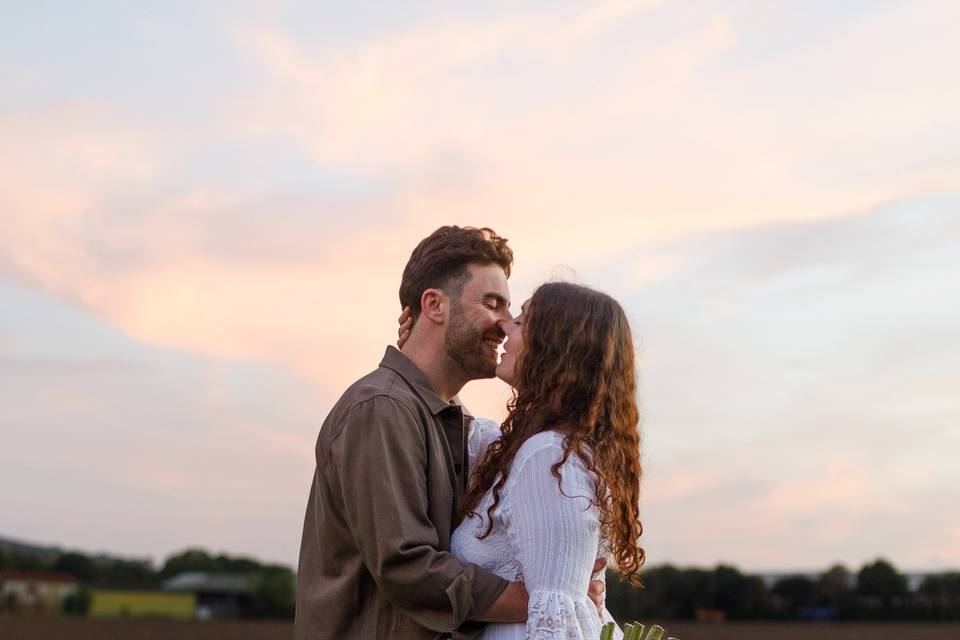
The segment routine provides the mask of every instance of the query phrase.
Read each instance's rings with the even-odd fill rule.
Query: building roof
[[[162,590],[176,592],[212,592],[241,594],[251,592],[251,586],[249,577],[243,574],[234,574],[199,572],[186,572],[177,575],[163,582]]]
[[[0,571],[0,582],[5,581],[41,582],[46,583],[69,584],[77,584],[76,578],[71,575],[65,573],[61,573],[37,571]]]

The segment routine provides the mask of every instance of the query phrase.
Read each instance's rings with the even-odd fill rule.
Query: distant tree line
[[[41,554],[0,548],[0,570],[57,572],[72,575],[82,586],[79,594],[65,603],[67,613],[84,615],[89,600],[88,589],[95,588],[146,590],[160,589],[164,580],[185,572],[199,572],[241,574],[247,576],[252,587],[245,611],[250,617],[271,618],[293,618],[295,597],[295,573],[287,566],[276,564],[264,564],[252,558],[210,554],[202,549],[189,549],[168,557],[161,568],[156,569],[149,560],[134,560],[98,555],[89,555],[74,551],[53,551],[45,548]]]
[[[835,565],[815,579],[800,575],[780,577],[770,587],[760,576],[744,574],[732,566],[720,565],[711,570],[694,568],[682,569],[669,565],[646,569],[642,577],[644,587],[637,589],[620,580],[616,571],[608,570],[606,606],[617,619],[696,619],[698,612],[706,618],[721,612],[724,618],[734,620],[775,620],[798,619],[825,620],[905,620],[960,621],[960,573],[928,574],[914,592],[909,589],[907,580],[890,562],[880,559],[863,566],[855,575],[842,565]]]
[[[618,620],[696,619],[698,612],[721,612],[729,620],[833,619],[842,620],[903,620],[960,621],[960,572],[927,575],[916,590],[910,591],[906,577],[882,558],[862,566],[855,574],[842,565],[836,565],[815,578],[800,575],[780,577],[770,586],[759,576],[742,573],[733,566],[720,565],[713,569],[686,568],[664,565],[647,569],[642,573],[643,587],[637,590],[619,579],[617,571],[608,570],[606,605]],[[85,588],[159,589],[163,581],[184,572],[247,574],[253,586],[247,611],[251,617],[292,618],[295,599],[295,575],[289,567],[277,564],[264,564],[252,558],[213,555],[201,549],[189,549],[168,557],[161,568],[155,569],[150,561],[87,555],[79,552],[44,549],[44,553],[29,553],[0,548],[0,570],[51,571],[73,575]],[[86,602],[83,590],[67,607],[74,613],[84,614]]]

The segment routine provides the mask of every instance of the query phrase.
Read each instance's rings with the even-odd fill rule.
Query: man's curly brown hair
[[[414,320],[419,316],[421,309],[421,297],[424,291],[432,288],[441,289],[452,298],[458,298],[470,276],[467,266],[471,264],[481,265],[496,264],[501,267],[509,279],[513,260],[513,254],[505,239],[489,228],[460,227],[451,225],[440,227],[419,243],[412,253],[403,272],[399,293],[401,308],[409,306]]]
[[[638,541],[643,530],[638,513],[641,472],[639,426],[634,346],[629,325],[622,307],[612,297],[589,288],[568,283],[547,283],[537,288],[524,311],[522,332],[524,345],[515,363],[514,391],[500,439],[490,445],[474,473],[464,501],[464,515],[476,515],[475,511],[485,493],[492,489],[493,502],[487,511],[487,529],[479,537],[487,537],[492,530],[492,513],[498,505],[514,459],[522,444],[532,436],[550,428],[565,434],[563,458],[551,468],[560,483],[560,469],[572,453],[579,457],[594,475],[594,504],[599,510],[601,537],[608,543],[621,574],[633,584],[639,585],[638,573],[646,556]]]

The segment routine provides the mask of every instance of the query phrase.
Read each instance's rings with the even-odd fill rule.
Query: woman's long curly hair
[[[640,461],[635,356],[630,328],[622,307],[610,296],[583,286],[558,282],[539,286],[525,308],[522,330],[524,345],[515,362],[513,395],[508,405],[509,414],[502,426],[502,437],[490,445],[474,473],[464,501],[464,514],[474,515],[483,495],[492,488],[493,503],[487,510],[487,529],[479,537],[488,537],[493,527],[491,515],[498,504],[514,459],[522,444],[531,436],[554,428],[565,435],[563,459],[551,468],[560,483],[560,468],[574,452],[594,474],[595,506],[599,509],[601,537],[609,544],[618,568],[626,579],[637,586],[645,554],[638,541],[643,529],[638,514],[641,471]]]

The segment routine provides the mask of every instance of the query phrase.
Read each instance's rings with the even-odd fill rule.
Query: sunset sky
[[[613,293],[627,308],[640,349],[644,475],[642,540],[650,565],[733,563],[746,570],[817,570],[839,561],[854,567],[881,555],[907,570],[960,568],[960,81],[960,2],[943,1],[515,1],[474,3],[182,2],[0,2],[0,536],[156,559],[190,545],[296,564],[317,429],[338,395],[352,380],[375,367],[395,336],[400,274],[414,244],[442,223],[492,227],[510,240],[517,257],[510,284],[515,308],[546,279],[574,280]],[[502,419],[508,389],[496,380],[469,384],[462,397],[475,414]]]

